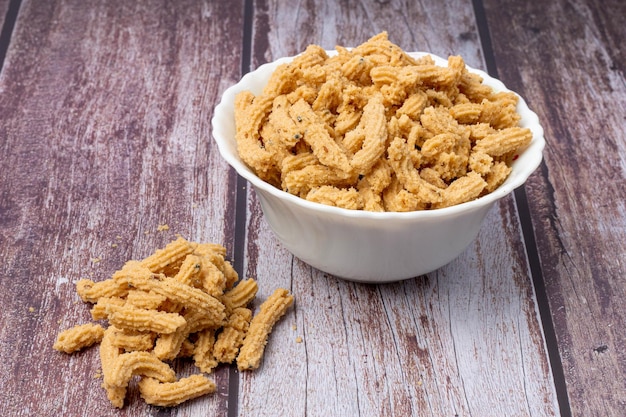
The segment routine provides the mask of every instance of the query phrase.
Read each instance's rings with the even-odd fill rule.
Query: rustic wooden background
[[[625,2],[592,0],[517,2],[512,0],[332,1],[283,2],[264,0],[180,1],[0,0],[0,359],[1,415],[16,416],[196,416],[582,416],[623,417],[626,409],[626,161]],[[355,46],[383,29],[403,49],[462,55],[469,65],[490,71],[523,96],[540,117],[546,132],[545,161],[524,187],[494,207],[475,242],[454,262],[426,276],[383,286],[349,283],[310,268],[282,248],[265,225],[256,196],[222,161],[211,138],[210,118],[223,90],[263,62],[302,51],[309,44]],[[128,259],[144,257],[179,234],[193,240],[223,243],[241,276],[258,278],[261,300],[279,285],[290,289],[297,299],[294,307],[276,327],[259,371],[241,374],[224,366],[215,373],[219,393],[169,410],[144,405],[134,390],[122,411],[111,408],[100,385],[96,348],[67,357],[51,348],[58,330],[91,320],[87,308],[75,295],[74,284],[79,278],[105,279]],[[188,372],[189,364],[178,363],[180,373]]]

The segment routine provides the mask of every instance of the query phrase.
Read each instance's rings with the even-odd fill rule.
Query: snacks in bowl
[[[94,320],[108,320],[108,327],[89,323],[61,331],[53,348],[69,354],[99,342],[103,382],[109,401],[116,407],[123,407],[130,381],[135,375],[140,378],[138,385],[139,393],[148,404],[160,406],[174,406],[191,399],[216,391],[216,384],[205,375],[211,373],[221,363],[237,362],[239,370],[252,370],[259,367],[272,326],[282,317],[293,303],[293,296],[283,289],[277,289],[261,306],[256,316],[246,306],[256,297],[258,286],[254,279],[238,281],[238,274],[224,258],[226,251],[221,245],[190,242],[180,237],[141,261],[129,261],[109,279],[97,283],[84,278],[77,283],[77,291],[82,300],[94,304],[91,313]],[[200,372],[178,380],[169,362],[181,357],[191,357]],[[272,304],[271,316],[268,320],[267,302]],[[261,332],[257,330],[259,323],[266,323]]]
[[[469,71],[461,57],[449,56],[446,66],[438,66],[429,55],[415,59],[389,40],[384,31],[351,50],[339,46],[334,56],[316,45],[309,46],[305,52],[276,69],[260,95],[247,91],[240,92],[235,99],[236,142],[239,156],[261,179],[287,192],[314,202],[356,210],[400,212],[441,208],[470,201],[495,190],[509,176],[511,162],[532,140],[531,130],[518,126],[520,117],[516,110],[518,96],[511,92],[497,92],[483,83],[480,76]]]

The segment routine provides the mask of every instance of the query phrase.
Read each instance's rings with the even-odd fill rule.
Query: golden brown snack
[[[104,375],[104,384],[111,387],[119,387],[123,388],[127,387],[129,382],[133,375],[141,375],[157,379],[163,382],[172,382],[176,380],[175,372],[169,365],[159,359],[153,354],[149,352],[137,351],[122,353],[113,360],[110,371]]]
[[[215,298],[201,289],[188,285],[166,276],[153,274],[144,266],[133,261],[129,261],[124,267],[129,271],[137,271],[136,275],[126,273],[114,274],[113,279],[130,287],[153,293],[164,297],[169,301],[173,303],[186,306],[186,308],[196,310],[204,314],[213,321],[216,326],[222,324],[225,319],[225,309],[222,303]]]
[[[258,285],[256,281],[250,278],[239,282],[235,287],[225,293],[221,298],[222,303],[225,305],[228,311],[232,311],[237,308],[246,306],[248,304],[255,298],[258,290]]]
[[[214,354],[213,350],[215,342],[215,329],[209,328],[197,333],[197,339],[194,346],[193,357],[195,365],[203,372],[210,373],[218,366],[218,362]]]
[[[76,287],[77,292],[83,301],[94,303],[99,299],[103,297],[125,297],[128,292],[128,288],[112,280],[107,280],[96,283],[88,279],[82,279],[77,282]]]
[[[178,271],[173,279],[184,284],[196,287],[200,287],[202,284],[201,282],[200,271],[202,267],[202,261],[201,257],[194,254],[189,254],[184,260],[181,264]]]
[[[291,108],[289,112],[290,116],[298,122],[302,130],[302,138],[311,148],[313,153],[321,163],[330,168],[345,172],[351,172],[351,167],[347,155],[326,129],[326,124],[322,119],[311,107],[305,100],[299,99]]]
[[[100,341],[100,357],[104,389],[113,407],[123,408],[128,386],[133,375],[142,376],[139,386],[141,394],[148,403],[163,406],[175,406],[181,402],[216,391],[215,383],[200,374],[177,380],[174,371],[167,362],[180,358],[192,358],[200,371],[210,373],[220,364],[214,353],[216,334],[219,334],[218,355],[225,362],[231,362],[238,351],[247,330],[252,312],[244,306],[254,299],[258,286],[252,278],[235,284],[239,277],[230,263],[224,259],[225,247],[214,244],[199,244],[179,238],[143,261],[129,261],[109,279],[97,283],[90,280],[81,280],[76,289],[83,300],[93,304],[91,313],[94,320],[108,320],[108,328],[95,324],[85,324],[59,333],[54,349],[70,353]]]
[[[252,318],[252,311],[247,308],[240,307],[233,310],[232,314],[230,315],[226,324],[222,329],[217,338],[213,347],[213,353],[218,362],[225,363],[232,363],[235,359],[246,335]]]
[[[470,172],[469,174],[456,180],[442,192],[443,199],[441,203],[439,203],[434,207],[445,207],[454,205],[478,197],[487,185],[486,181],[476,172]]]
[[[175,406],[187,401],[216,391],[216,384],[201,374],[197,374],[182,378],[174,382],[160,382],[158,379],[146,377],[141,379],[139,383],[139,389],[141,397],[149,404],[157,406],[168,407]]]
[[[185,258],[194,251],[196,244],[189,242],[180,236],[174,241],[170,243],[163,248],[158,250],[153,254],[141,261],[141,264],[154,273],[165,273],[169,276],[175,275]]]
[[[356,189],[352,188],[347,189],[327,185],[311,189],[307,194],[306,199],[311,201],[333,206],[356,210],[362,208],[364,204],[362,197]]]
[[[131,305],[138,308],[149,309],[158,309],[161,305],[167,298],[164,296],[151,291],[133,290],[129,290],[128,294],[126,297],[126,302]]]
[[[61,332],[58,336],[53,346],[53,349],[67,353],[71,353],[91,346],[101,341],[104,335],[104,328],[98,324],[86,323],[88,324],[79,325]]]
[[[532,134],[528,129],[517,127],[510,127],[498,131],[485,137],[477,142],[474,149],[485,153],[491,156],[500,156],[515,151],[521,147],[527,146],[532,139]]]
[[[108,317],[107,307],[110,305],[120,306],[124,306],[126,303],[126,299],[119,297],[100,297],[97,301],[93,306],[91,310],[91,315],[94,320],[100,320],[107,319]]]
[[[260,365],[261,361],[269,335],[277,321],[284,315],[289,307],[293,304],[294,298],[286,289],[277,289],[260,307],[259,311],[253,318],[241,348],[237,357],[237,366],[240,371],[257,369]]]
[[[106,308],[108,319],[111,324],[119,328],[127,330],[152,332],[168,334],[174,332],[186,324],[185,318],[176,313],[169,313],[156,310],[150,310],[138,308],[131,305],[120,306],[109,304]]]
[[[113,330],[111,337],[111,344],[126,351],[148,351],[154,348],[155,333],[149,332],[142,332],[129,330],[119,329],[114,326],[108,327]]]
[[[109,326],[105,331],[100,346],[99,354],[101,363],[102,372],[104,380],[111,378],[111,374],[113,370],[113,365],[122,352],[120,348],[113,343],[114,333],[117,329],[113,326]],[[105,381],[103,383],[103,387],[106,391],[107,397],[114,407],[120,408],[123,407],[126,394],[126,387],[109,386]]]
[[[510,168],[512,157],[527,146],[532,138],[530,130],[518,126],[521,117],[516,111],[518,96],[510,92],[496,92],[477,75],[469,72],[461,56],[450,56],[446,66],[437,65],[430,55],[414,59],[388,40],[386,32],[382,32],[352,50],[337,46],[337,55],[329,57],[321,47],[312,45],[290,63],[280,65],[273,73],[262,93],[256,96],[247,90],[238,94],[235,105],[236,140],[240,157],[260,178],[285,191],[310,201],[356,210],[381,211],[409,211],[439,208],[475,199],[496,189],[510,173],[498,163],[503,162]],[[488,185],[479,192],[457,192],[461,184],[473,184],[476,191],[480,183],[473,173],[479,174]],[[389,162],[385,180],[373,183],[372,173],[377,170],[377,176],[384,172],[379,169],[383,161]],[[442,193],[454,184],[451,191]]]
[[[185,312],[184,317],[186,324],[175,332],[167,334],[159,334],[154,350],[155,355],[162,360],[171,360],[177,358],[185,340],[192,334],[199,332],[208,328],[212,330],[216,327],[213,320],[202,313],[192,309]]]

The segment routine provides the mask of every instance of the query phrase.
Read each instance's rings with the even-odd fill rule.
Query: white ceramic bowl
[[[212,119],[213,134],[223,158],[244,178],[251,183],[259,198],[264,215],[271,229],[286,248],[298,258],[318,269],[348,280],[372,283],[392,282],[418,276],[435,270],[456,258],[475,238],[488,211],[496,202],[523,184],[541,162],[545,139],[537,115],[529,109],[521,97],[517,109],[521,116],[521,126],[530,128],[533,134],[532,142],[513,163],[511,174],[498,189],[478,199],[458,205],[440,209],[410,212],[370,212],[344,209],[311,202],[285,192],[261,180],[239,158],[235,139],[234,98],[240,91],[249,90],[256,95],[261,93],[271,74],[278,65],[290,61],[294,57],[286,57],[261,66],[256,70],[245,75],[240,82],[225,91]],[[482,71],[467,67],[470,71],[479,74],[487,85],[498,91],[510,91],[500,82]],[[447,66],[447,59],[430,54],[439,66]],[[416,52],[409,54],[417,58],[428,53]],[[335,51],[327,51],[330,56]]]

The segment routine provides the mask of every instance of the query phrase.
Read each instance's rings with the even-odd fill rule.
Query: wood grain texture
[[[547,142],[545,161],[539,175],[534,176],[527,187],[528,201],[531,210],[543,275],[558,340],[572,413],[576,416],[623,416],[626,408],[626,336],[624,332],[626,325],[626,263],[626,142],[624,138],[626,115],[626,53],[624,49],[626,4],[620,1],[553,1],[543,5],[527,2],[485,2],[500,77],[527,98],[544,123]]]
[[[0,400],[4,415],[23,416],[93,415],[141,415],[158,412],[132,394],[131,404],[121,413],[111,407],[95,375],[100,366],[96,348],[69,357],[51,349],[58,330],[90,320],[88,307],[78,301],[73,284],[80,278],[105,279],[128,259],[144,257],[180,234],[192,240],[225,243],[232,257],[234,218],[234,175],[220,157],[210,135],[211,112],[223,89],[239,79],[243,26],[242,7],[232,7],[232,2],[107,1],[23,1],[0,80],[0,160],[0,258],[4,264],[0,273],[0,362]],[[220,393],[209,400],[192,402],[171,412],[176,415],[225,414],[229,371],[225,368],[216,374]],[[169,224],[169,231],[156,232],[159,224]],[[181,373],[191,369],[180,364]]]
[[[625,327],[626,175],[624,51],[626,4],[617,0],[555,0],[545,3],[483,0],[489,39],[480,39],[475,12],[469,0],[407,2],[398,0],[356,1],[168,1],[22,0],[0,75],[0,358],[0,414],[10,416],[174,415],[309,416],[566,416],[558,405],[530,270],[538,252],[539,279],[546,287],[573,416],[622,416],[626,405]],[[478,237],[456,261],[426,276],[382,286],[349,283],[313,269],[285,251],[267,227],[255,194],[249,190],[247,200],[236,201],[237,177],[220,157],[210,137],[212,111],[223,90],[240,79],[242,64],[253,67],[282,56],[299,53],[311,42],[332,50],[335,44],[356,45],[384,29],[403,49],[462,55],[469,65],[483,69],[491,61],[506,84],[523,95],[542,120],[548,141],[544,164],[526,185],[527,202],[506,198],[492,209]],[[91,320],[87,306],[78,300],[73,284],[80,278],[105,279],[128,259],[144,257],[179,234],[194,240],[224,243],[244,275],[258,278],[260,287],[256,307],[277,287],[289,288],[297,297],[293,309],[275,326],[260,370],[236,374],[223,367],[215,374],[218,394],[170,410],[146,406],[133,389],[126,409],[112,409],[95,375],[100,367],[96,348],[69,357],[51,349],[58,330]],[[537,246],[526,247],[517,208],[528,204]],[[235,230],[235,211],[246,208],[245,242]],[[0,0],[0,26],[4,20],[11,1]],[[193,366],[177,363],[180,374],[191,372]],[[244,5],[253,6],[250,20],[244,16]]]
[[[241,416],[300,415],[422,416],[463,415],[551,416],[559,414],[523,246],[518,221],[512,200],[507,199],[490,213],[478,239],[459,259],[427,276],[392,285],[371,286],[346,282],[316,271],[293,257],[280,246],[264,221],[256,198],[252,193],[249,205],[246,274],[257,277],[260,283],[259,298],[264,299],[276,286],[290,288],[296,296],[295,308],[274,331],[260,372],[242,375],[239,411]],[[409,4],[392,2],[300,2],[288,5],[277,2],[256,2],[252,61],[255,66],[272,59],[300,52],[311,42],[331,49],[336,44],[355,46],[381,30],[388,30],[391,39],[406,50],[429,50],[444,56],[450,53],[462,53],[471,65],[482,67],[481,50],[473,21],[461,16],[472,16],[471,4],[463,2]]]

